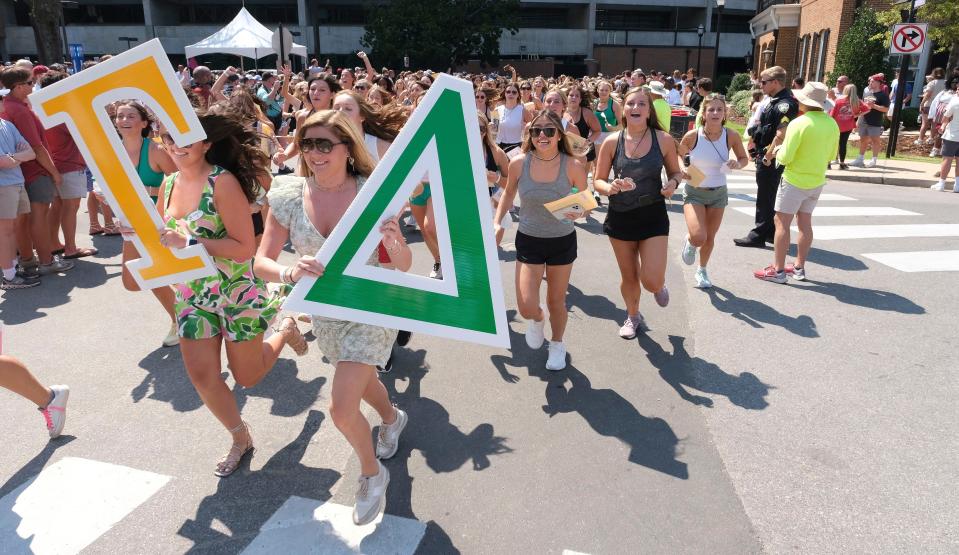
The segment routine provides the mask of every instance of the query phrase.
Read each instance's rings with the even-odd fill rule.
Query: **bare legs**
[[[545,271],[547,286],[546,303],[548,310],[552,335],[550,341],[555,342],[562,342],[568,319],[568,313],[565,300],[573,264],[551,266],[526,264],[517,262],[516,273],[516,289],[518,310],[523,319],[541,321],[544,316],[540,302],[540,286]]]
[[[332,397],[330,407],[330,415],[334,423],[354,449],[361,464],[361,474],[368,477],[378,475],[379,469],[371,436],[370,424],[360,411],[360,400],[365,401],[375,409],[385,423],[389,424],[395,421],[396,413],[390,402],[388,393],[378,378],[376,370],[373,366],[349,361],[341,361],[336,364],[332,387]]]
[[[724,214],[724,208],[715,208],[694,204],[685,204],[684,209],[684,215],[688,230],[689,242],[699,249],[699,266],[705,268],[710,258],[714,245],[714,240],[722,221]]]
[[[13,392],[29,400],[42,408],[47,406],[51,396],[51,390],[41,384],[22,362],[13,357],[5,355],[0,355],[0,386]]]
[[[639,301],[642,288],[654,293],[662,290],[665,284],[665,279],[667,240],[667,236],[658,236],[641,241],[622,241],[610,237],[610,241],[621,273],[621,289],[628,316],[636,316],[639,312]]]
[[[775,218],[776,229],[774,242],[775,254],[774,264],[777,271],[782,271],[785,267],[785,261],[790,242],[790,226],[794,215],[777,212]],[[811,222],[811,213],[798,212],[797,219],[797,226],[799,230],[799,235],[797,239],[797,254],[795,266],[801,268],[805,268],[805,264],[813,239],[813,232]]]

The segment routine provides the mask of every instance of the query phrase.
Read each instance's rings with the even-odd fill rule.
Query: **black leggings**
[[[841,132],[839,138],[839,149],[838,147],[839,161],[840,163],[844,163],[845,161],[847,150],[847,143],[851,133],[851,130],[846,132]]]

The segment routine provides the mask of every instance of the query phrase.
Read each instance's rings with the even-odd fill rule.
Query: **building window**
[[[675,25],[673,16],[675,11],[668,9],[663,10],[643,9],[639,10],[619,9],[608,9],[596,8],[596,30],[652,30],[665,31],[672,30]]]
[[[814,80],[822,82],[825,71],[825,61],[830,31],[829,29],[824,29],[820,35],[819,54],[817,64],[817,68]]]
[[[220,24],[231,21],[237,15],[239,8],[235,5],[213,4],[185,4],[180,6],[180,24]],[[278,3],[269,5],[257,4],[248,4],[246,8],[254,18],[263,24],[285,22],[298,22],[298,13],[296,4],[282,4]]]
[[[722,18],[722,24],[720,30],[721,33],[750,33],[750,21],[755,15],[750,15],[732,14],[724,12]],[[717,10],[714,9],[712,19],[712,29],[717,29],[719,21]]]
[[[519,28],[548,28],[561,29],[569,27],[569,12],[566,8],[550,7],[537,7],[521,6],[519,13]]]
[[[815,62],[818,58],[819,37],[819,33],[814,33],[810,40],[809,59],[806,73],[802,76],[807,80],[815,80],[815,73],[819,68],[814,66]]]
[[[64,4],[63,12],[65,23],[69,25],[98,24],[136,24],[143,25],[145,21],[142,4],[87,4],[80,6],[73,4]],[[14,6],[22,6],[26,2],[16,2]],[[28,18],[26,25],[31,25]]]
[[[809,43],[809,35],[804,35],[801,40],[800,47],[799,67],[797,73],[796,71],[796,76],[802,76],[805,74],[807,63],[806,65]]]
[[[316,12],[318,23],[322,25],[339,25],[360,26],[364,25],[366,20],[364,7],[361,5],[332,5],[320,4]]]

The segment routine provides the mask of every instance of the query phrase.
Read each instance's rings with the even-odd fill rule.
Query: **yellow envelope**
[[[577,219],[582,216],[585,212],[596,208],[597,204],[593,196],[587,191],[580,191],[578,192],[549,203],[545,203],[544,207],[558,219],[561,220],[566,219],[566,214],[571,213],[578,213]]]
[[[706,177],[704,173],[699,168],[694,165],[687,166],[686,172],[689,176],[689,181],[687,182],[698,188],[702,184]]]

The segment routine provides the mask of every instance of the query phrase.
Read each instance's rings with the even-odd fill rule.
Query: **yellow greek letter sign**
[[[118,100],[137,99],[149,107],[178,145],[187,145],[203,140],[205,133],[158,39],[154,39],[32,94],[29,98],[36,113],[46,127],[66,124],[93,174],[102,188],[113,210],[137,232],[133,240],[142,258],[128,262],[127,267],[143,290],[215,274],[215,267],[203,246],[196,245],[181,249],[170,249],[159,244],[159,231],[163,224],[106,111],[106,105]]]

